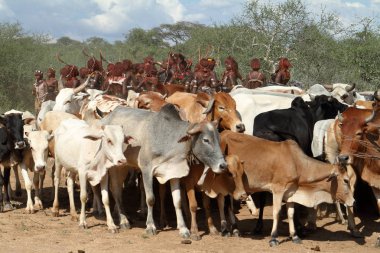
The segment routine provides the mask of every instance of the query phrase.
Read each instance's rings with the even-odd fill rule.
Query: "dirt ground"
[[[325,218],[317,222],[318,228],[316,232],[305,237],[302,244],[294,244],[288,240],[288,227],[286,219],[279,224],[280,244],[277,248],[270,248],[268,243],[272,223],[271,214],[271,207],[265,208],[263,236],[252,236],[250,232],[255,224],[255,219],[244,205],[237,216],[239,220],[238,226],[242,234],[241,238],[231,237],[212,236],[207,233],[202,208],[198,212],[199,226],[202,238],[200,241],[194,241],[190,244],[182,244],[178,232],[175,228],[175,219],[173,213],[168,217],[173,217],[170,222],[172,227],[163,230],[159,229],[157,236],[146,236],[145,231],[145,220],[136,214],[136,205],[139,192],[135,189],[127,189],[125,205],[132,222],[132,230],[122,230],[116,234],[108,233],[105,219],[97,219],[88,211],[87,216],[87,222],[90,227],[86,230],[79,229],[77,222],[72,221],[68,212],[68,198],[66,189],[63,182],[60,191],[61,217],[52,217],[50,212],[52,187],[51,179],[47,177],[43,200],[45,209],[32,214],[24,213],[26,194],[24,187],[22,197],[15,199],[16,210],[8,211],[0,214],[0,252],[62,252],[66,253],[84,252],[88,253],[97,252],[293,252],[315,252],[319,250],[323,252],[380,252],[380,249],[373,248],[377,238],[380,233],[379,218],[373,215],[363,214],[355,218],[359,228],[365,237],[360,239],[352,238],[344,225],[337,223],[334,218]],[[79,211],[79,192],[75,192],[76,206]],[[215,224],[219,228],[217,211],[213,211]],[[157,212],[155,222],[159,224]],[[166,203],[170,207],[170,198]]]

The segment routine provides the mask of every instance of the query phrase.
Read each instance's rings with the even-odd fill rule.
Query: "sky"
[[[136,27],[148,29],[167,23],[171,24],[180,21],[190,21],[208,25],[228,23],[233,17],[240,14],[247,0],[0,0],[0,23],[8,22],[12,23],[19,22],[26,33],[49,34],[53,40],[65,36],[81,41],[91,37],[100,37],[110,42],[124,39],[129,30]],[[378,24],[380,23],[380,0],[303,0],[309,11],[319,13],[322,8],[336,13],[344,24],[356,23],[360,17],[374,17]],[[284,2],[286,0],[271,0],[272,3]],[[265,4],[268,0],[261,0]]]

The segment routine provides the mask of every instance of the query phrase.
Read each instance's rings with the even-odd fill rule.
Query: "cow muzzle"
[[[236,128],[237,132],[242,133],[246,132],[245,131],[245,125],[242,123],[238,124],[237,123]]]
[[[118,166],[123,165],[127,162],[126,158],[121,158],[123,159],[119,159],[117,162],[117,164]]]
[[[212,168],[213,172],[217,174],[220,174],[226,172],[228,168],[228,166],[226,162],[223,162],[219,164],[217,168],[213,169],[215,168]]]
[[[45,165],[36,165],[35,168],[35,172],[41,172],[45,170]]]
[[[15,149],[22,149],[26,147],[24,146],[26,146],[24,141],[19,141],[15,143]]]
[[[338,158],[338,162],[343,165],[347,165],[348,164],[350,159],[349,155],[341,154],[343,155],[339,155]]]

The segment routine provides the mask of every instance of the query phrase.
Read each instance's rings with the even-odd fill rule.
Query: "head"
[[[338,141],[340,144],[340,153],[338,156],[338,162],[344,165],[353,163],[353,159],[355,154],[361,151],[364,148],[361,144],[365,130],[369,122],[371,122],[374,117],[374,114],[372,110],[364,109],[359,109],[354,107],[350,107],[341,114],[339,112],[335,125],[336,133]]]
[[[13,142],[15,150],[16,149],[23,149],[25,146],[23,125],[24,125],[22,118],[22,113],[9,113],[11,114],[1,115],[0,118],[0,123],[4,125],[6,128],[8,133],[8,137],[11,142]]]
[[[236,72],[238,69],[238,64],[233,57],[229,56],[228,56],[224,62],[226,70],[231,70]]]
[[[48,145],[49,141],[54,137],[47,131],[43,130],[44,131],[34,131],[26,133],[26,135],[28,142],[32,155],[34,163],[34,171],[37,172],[43,172],[45,169],[48,156]]]
[[[331,96],[332,96],[338,100],[339,102],[343,102],[349,104],[353,104],[355,101],[355,95],[356,91],[354,91],[356,85],[354,84],[356,83],[351,84],[347,84],[337,83],[338,84],[333,84],[332,87]]]
[[[229,130],[242,133],[245,131],[245,126],[242,122],[240,115],[236,109],[236,102],[228,93],[220,92],[214,95],[214,97],[210,99],[208,103],[204,105],[206,109],[204,113],[207,114],[207,119],[211,121],[213,120],[217,120],[219,129]]]
[[[234,155],[229,155],[225,157],[228,165],[228,172],[232,178],[234,182],[235,186],[235,188],[233,192],[233,198],[236,200],[242,199],[246,199],[247,198],[247,194],[245,191],[243,182],[244,166],[244,161],[241,161],[238,156]]]
[[[252,69],[252,70],[257,71],[261,68],[261,64],[259,59],[257,58],[253,58],[250,63],[250,65]]]
[[[48,78],[55,78],[55,76],[56,72],[54,68],[48,68],[47,75]]]
[[[282,57],[284,58],[280,58],[279,63],[278,65],[279,69],[289,69],[291,66],[292,68],[292,66],[289,60],[287,59],[289,58]]]
[[[122,165],[126,163],[126,159],[123,153],[124,149],[123,144],[128,145],[128,143],[131,138],[130,136],[125,136],[123,130],[122,126],[116,125],[107,125],[103,127],[103,132],[102,136],[103,146],[107,159],[111,162],[112,166],[118,166]]]
[[[311,102],[307,102],[307,103],[310,107],[311,110],[314,114],[317,120],[332,119],[336,117],[338,113],[338,112],[342,112],[346,110],[348,106],[344,104],[343,104],[333,97],[324,95],[318,95],[320,96],[315,96],[314,98]]]
[[[34,74],[36,81],[38,81],[43,79],[43,72],[40,70],[36,70],[34,73]]]
[[[158,111],[160,110],[162,106],[166,104],[165,98],[161,93],[150,91],[146,92],[144,92],[139,95],[136,100],[137,102],[137,108],[144,109],[157,112]]]
[[[333,200],[337,201],[349,207],[352,207],[354,203],[354,198],[352,189],[351,182],[346,166],[336,165],[334,165],[334,171],[327,180],[332,183],[331,184],[331,193]]]
[[[195,156],[200,161],[207,167],[211,168],[214,173],[219,174],[225,172],[227,169],[227,164],[224,158],[220,148],[220,141],[219,134],[216,128],[217,126],[217,122],[210,122],[204,121],[200,123],[191,124],[187,131],[187,135],[181,138],[179,142],[187,141],[191,141],[191,146],[192,152]]]

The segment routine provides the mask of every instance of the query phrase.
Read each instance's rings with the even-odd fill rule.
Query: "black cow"
[[[25,147],[25,143],[23,135],[24,132],[23,127],[22,113],[11,113],[4,115],[0,115],[0,163],[4,168],[4,176],[0,173],[0,212],[3,211],[3,202],[2,189],[4,185],[5,199],[4,203],[6,208],[12,208],[10,201],[9,183],[10,175],[10,166],[16,164],[21,161],[21,150]]]
[[[313,138],[314,125],[317,121],[322,120],[335,118],[338,112],[343,112],[348,106],[339,102],[337,99],[325,95],[315,96],[312,102],[306,102],[299,96],[292,101],[291,108],[274,110],[262,113],[255,117],[254,122],[253,135],[265,139],[275,141],[283,141],[289,139],[296,141],[307,156],[313,157],[311,149],[311,145]],[[262,228],[263,208],[265,205],[265,192],[251,196],[255,199],[259,199],[260,212],[258,221],[255,230],[256,233],[261,232]]]

